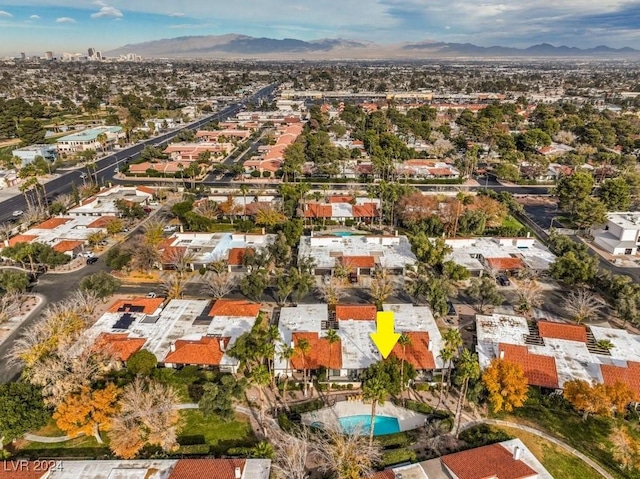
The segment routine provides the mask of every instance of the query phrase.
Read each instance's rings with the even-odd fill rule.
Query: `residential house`
[[[355,222],[371,223],[380,216],[379,210],[380,200],[363,197],[355,198],[348,195],[342,196],[331,196],[324,202],[318,202],[311,200],[307,200],[301,201],[301,213],[305,219],[316,220],[328,220],[337,221],[344,224],[348,220]]]
[[[16,171],[12,169],[8,170],[0,170],[0,189],[9,187],[14,186],[19,183],[19,179],[18,175]]]
[[[313,259],[315,264],[314,275],[333,275],[335,268],[340,264],[350,267],[358,275],[371,275],[376,268],[381,268],[392,274],[403,275],[408,267],[412,266],[418,261],[406,236],[354,235],[326,235],[320,236],[301,237],[299,247],[299,257]]]
[[[198,160],[203,153],[210,153],[210,161],[220,161],[231,153],[235,149],[235,145],[229,142],[225,143],[216,142],[209,142],[187,143],[183,142],[170,144],[165,148],[164,153],[169,155],[174,162],[179,162],[184,163],[185,168],[190,163]]]
[[[412,159],[400,163],[396,163],[394,167],[396,175],[404,178],[427,179],[456,179],[460,178],[460,172],[454,166],[447,163],[420,159]]]
[[[523,317],[498,314],[476,316],[477,342],[477,350],[481,369],[486,368],[496,357],[521,365],[530,385],[552,390],[561,390],[566,382],[576,379],[613,385],[618,381],[625,383],[634,394],[634,401],[640,401],[640,335],[631,334],[627,331],[605,327],[570,324],[543,320],[532,322]],[[614,346],[609,348],[597,343],[601,340],[608,340]]]
[[[640,254],[640,213],[636,212],[615,212],[607,214],[607,223],[600,229],[594,229],[591,233],[594,239],[594,244],[608,253],[615,255],[636,255]]]
[[[51,163],[55,162],[58,156],[58,150],[55,145],[47,144],[35,144],[13,150],[12,152],[13,156],[21,159],[21,167],[24,167],[33,162],[37,157],[41,157],[50,162]]]
[[[288,146],[294,143],[303,130],[304,126],[302,123],[294,123],[279,127],[276,132],[276,143],[268,147],[262,156],[245,161],[243,164],[246,172],[258,171],[262,174],[267,171],[274,173],[280,169],[284,160],[284,153]]]
[[[155,193],[154,189],[144,186],[127,186],[118,185],[103,190],[92,197],[84,201],[78,206],[69,210],[67,215],[74,216],[120,216],[120,211],[117,206],[118,200],[121,200],[132,205],[136,204],[142,206],[148,205]]]

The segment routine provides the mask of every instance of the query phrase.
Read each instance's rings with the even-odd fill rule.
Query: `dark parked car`
[[[93,264],[98,261],[98,257],[94,256],[86,259],[86,264],[89,265]]]
[[[510,282],[507,276],[505,275],[501,275],[496,278],[497,283],[501,286],[510,286]]]

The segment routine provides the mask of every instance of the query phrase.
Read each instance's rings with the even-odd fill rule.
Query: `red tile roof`
[[[67,223],[67,222],[71,221],[71,218],[65,218],[55,217],[47,220],[33,227],[33,229],[54,229],[57,227]]]
[[[101,216],[86,227],[91,228],[105,228],[108,224],[117,219],[115,216]]]
[[[522,479],[536,476],[537,472],[520,460],[515,460],[511,452],[498,443],[492,445],[476,448],[461,452],[448,455],[441,457],[441,462],[456,475],[458,479]]]
[[[390,469],[385,470],[377,472],[368,478],[370,479],[395,479],[396,477],[395,473]]]
[[[293,369],[301,370],[302,369],[317,369],[322,366],[332,369],[342,369],[342,355],[341,340],[338,341],[331,345],[328,340],[323,337],[319,337],[318,333],[314,332],[294,332],[292,335],[292,340],[295,346],[295,353],[291,360],[291,365]],[[310,348],[308,353],[304,357],[297,347],[298,341],[304,338],[309,342]]]
[[[337,196],[330,196],[329,199],[329,203],[349,203],[355,199],[351,196],[345,195],[340,195],[342,196],[335,195]]]
[[[84,243],[83,241],[73,240],[63,240],[53,246],[53,250],[57,252],[64,253],[75,250],[81,247]]]
[[[175,350],[168,353],[163,362],[168,363],[182,365],[218,366],[225,352],[220,347],[220,341],[223,341],[225,351],[230,339],[229,337],[203,337],[198,340],[175,340]]]
[[[155,190],[152,188],[145,186],[137,186],[136,189],[138,191],[152,195],[156,194],[155,193]]]
[[[103,352],[112,357],[118,360],[126,362],[131,356],[142,348],[146,341],[144,338],[130,338],[128,333],[103,333],[99,335],[94,344],[94,349]]]
[[[582,325],[577,325],[553,322],[545,321],[538,321],[538,327],[540,336],[544,338],[550,338],[559,339],[582,342],[587,343],[587,334],[586,327]]]
[[[249,254],[253,254],[254,250],[251,248],[231,248],[228,253],[228,264],[232,266],[242,266],[244,261],[245,256],[249,253]]]
[[[509,271],[514,270],[523,269],[525,265],[520,258],[507,257],[505,258],[486,258],[486,262],[491,269],[498,271]]]
[[[147,314],[151,314],[157,310],[163,303],[164,299],[162,298],[152,298],[136,297],[132,299],[121,299],[116,301],[109,307],[108,312],[118,312],[123,308],[127,309],[131,306],[138,307],[143,306],[143,313]]]
[[[29,243],[34,240],[38,238],[38,236],[36,235],[31,235],[19,234],[9,239],[8,242],[9,246],[14,246],[19,243]]]
[[[348,266],[354,268],[371,268],[375,267],[375,257],[371,256],[343,256],[338,258],[343,265]]]
[[[633,391],[635,401],[640,401],[640,363],[629,361],[626,368],[612,365],[600,365],[604,384],[610,386],[614,386],[617,382],[621,382],[625,384]]]
[[[209,313],[209,316],[249,317],[257,317],[259,313],[261,305],[257,303],[253,303],[243,300],[235,300],[219,299],[214,304]]]
[[[5,460],[0,467],[0,478],[5,479],[42,479],[48,476],[49,469],[57,464],[55,461],[49,461],[45,460],[36,462],[23,460]]]
[[[179,459],[172,471],[168,479],[202,479],[206,478],[225,479],[235,479],[235,468],[239,467],[243,475],[246,461],[243,459]]]
[[[405,346],[405,360],[414,366],[416,370],[432,370],[436,368],[434,357],[432,352],[429,348],[430,339],[428,332],[407,332],[406,335],[411,339],[410,344]],[[397,342],[391,353],[401,360],[403,359],[403,347]]]
[[[326,205],[315,203],[311,203],[306,205],[307,206],[304,212],[305,218],[332,218],[332,209],[331,205]]]
[[[553,357],[534,354],[529,353],[527,346],[499,343],[499,351],[504,353],[504,360],[519,364],[523,369],[529,385],[537,386],[554,389],[559,388],[559,383],[555,358]]]
[[[373,218],[378,216],[377,209],[377,205],[374,203],[367,203],[359,205],[354,205],[352,209],[352,213],[354,218]]]
[[[377,310],[376,305],[367,304],[365,305],[336,305],[335,311],[337,320],[376,320]]]

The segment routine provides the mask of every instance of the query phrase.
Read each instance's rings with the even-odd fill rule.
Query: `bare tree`
[[[163,254],[163,264],[173,266],[180,276],[191,269],[190,265],[191,265],[195,258],[195,254],[186,248],[178,247],[170,247],[165,250]]]
[[[44,220],[48,217],[48,212],[46,208],[42,206],[38,205],[29,205],[26,209],[21,217],[21,223],[27,226]]]
[[[345,295],[342,282],[339,279],[332,277],[327,284],[325,283],[318,287],[316,290],[318,297],[325,302],[330,305],[336,305]]]
[[[332,476],[345,479],[366,477],[370,477],[374,471],[374,465],[380,462],[382,456],[380,447],[378,443],[369,444],[368,436],[359,434],[359,430],[347,434],[336,428],[326,428],[322,434],[313,435],[311,450],[314,460],[319,463],[321,472]]]
[[[146,381],[136,377],[136,380],[125,387],[120,402],[120,413],[114,421],[113,427],[109,434],[111,448],[118,455],[124,457],[133,457],[145,444],[156,445],[166,451],[174,451],[177,447],[177,436],[181,426],[180,415],[177,406],[180,402],[179,395],[174,388],[156,381]],[[118,435],[125,432],[125,428],[129,430],[124,438],[119,438]],[[119,448],[125,445],[130,447],[126,450]]]
[[[529,316],[533,311],[533,309],[539,307],[542,303],[542,293],[539,285],[533,280],[527,280],[529,279],[520,282],[516,289],[517,298],[514,306],[516,311]]]
[[[275,450],[275,456],[272,468],[277,479],[308,479],[308,474],[306,464],[311,448],[310,437],[308,430],[304,428],[290,435],[284,432],[279,429],[271,428],[268,435],[271,440]]]
[[[16,292],[8,293],[0,296],[0,325],[4,322],[17,315],[20,311],[24,296],[22,293]]]
[[[382,305],[386,299],[388,299],[394,292],[394,286],[391,278],[385,269],[377,269],[370,286],[370,296],[380,311],[382,309]]]
[[[172,273],[167,275],[162,278],[162,288],[165,292],[168,299],[174,299],[181,298],[183,294],[186,283],[186,279],[178,274]]]
[[[573,291],[564,299],[564,305],[568,312],[572,315],[574,320],[579,324],[594,317],[602,307],[602,305],[593,293],[584,288],[580,288]]]
[[[232,291],[237,285],[237,279],[229,272],[221,274],[213,274],[207,273],[204,279],[204,285],[203,289],[205,294],[209,295],[215,299],[221,299]]]

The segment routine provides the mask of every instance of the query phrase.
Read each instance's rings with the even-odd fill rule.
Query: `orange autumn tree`
[[[584,380],[572,380],[566,382],[564,385],[563,397],[577,410],[583,413],[583,420],[586,420],[590,414],[607,417],[612,416],[615,412],[620,413],[624,412],[629,403],[633,400],[633,393],[626,384],[618,381],[612,387],[601,383],[595,383],[591,384]]]
[[[482,376],[482,380],[489,393],[488,398],[494,413],[502,411],[511,412],[514,408],[521,407],[527,399],[528,391],[528,383],[522,367],[518,364],[500,359],[494,359],[489,366],[485,370]]]
[[[68,395],[56,409],[53,415],[58,427],[70,436],[76,436],[80,434],[93,435],[99,444],[104,443],[99,432],[108,430],[113,416],[117,410],[117,401],[120,391],[114,384],[110,384],[103,389],[93,391],[88,387],[83,387],[78,392]]]

